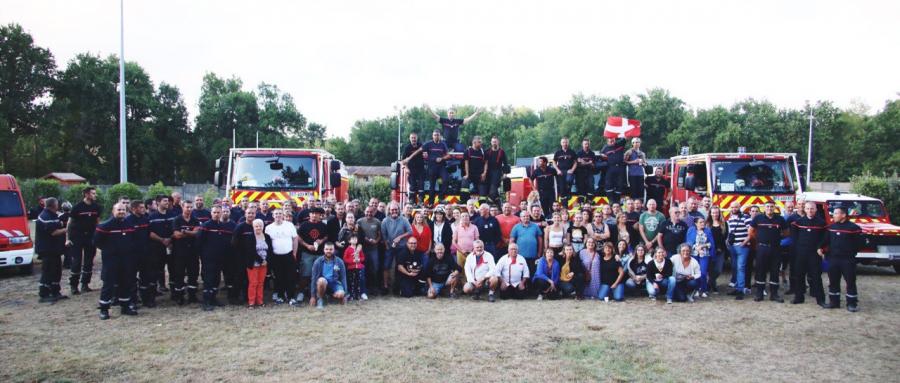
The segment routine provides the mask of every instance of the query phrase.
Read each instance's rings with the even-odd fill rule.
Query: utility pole
[[[119,101],[120,135],[119,139],[120,153],[120,183],[124,183],[128,181],[127,168],[126,122],[126,117],[127,113],[125,107],[125,71],[124,48],[124,0],[120,0],[120,47],[119,74],[120,78],[119,85]]]
[[[812,182],[811,176],[812,164],[813,140],[814,117],[813,110],[808,100],[807,99],[806,104],[809,114],[808,116],[809,124],[808,153],[806,175],[806,183]]]

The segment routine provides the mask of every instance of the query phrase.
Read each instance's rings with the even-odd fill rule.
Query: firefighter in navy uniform
[[[134,250],[134,228],[126,222],[126,205],[118,202],[112,209],[113,216],[96,227],[94,238],[94,243],[101,249],[102,259],[102,265],[101,278],[103,283],[99,300],[100,320],[110,319],[109,310],[115,298],[121,307],[121,315],[138,315],[137,311],[130,305],[131,296],[133,289],[135,270],[137,261]]]
[[[44,208],[37,217],[35,223],[35,251],[42,262],[42,271],[39,288],[40,303],[51,303],[68,298],[60,293],[60,283],[62,272],[62,256],[65,251],[65,237],[66,231],[65,222],[60,219],[57,213],[59,203],[57,199],[52,197],[44,200]]]
[[[557,175],[554,169],[548,167],[548,159],[545,157],[539,157],[539,166],[533,170],[531,177],[533,185],[533,189],[538,191],[542,210],[545,216],[550,216],[552,205],[556,198],[556,190],[555,179]]]
[[[577,193],[591,202],[594,195],[593,184],[593,178],[595,171],[595,165],[598,159],[595,153],[590,147],[590,141],[586,137],[582,142],[582,149],[576,153],[576,159],[577,165],[575,173],[575,178]]]
[[[833,223],[828,226],[822,249],[818,250],[819,255],[825,256],[827,253],[829,284],[829,303],[827,308],[840,308],[840,283],[842,276],[846,284],[846,290],[847,310],[851,312],[858,312],[858,295],[856,283],[856,254],[862,246],[864,239],[861,228],[854,223],[848,221],[846,208],[840,205],[833,210]]]
[[[464,159],[464,167],[466,175],[469,193],[478,195],[481,202],[488,194],[486,155],[485,151],[482,146],[482,138],[479,136],[475,136],[472,141],[472,146],[466,149]],[[466,195],[462,197],[464,201],[468,201],[470,196]]]
[[[414,132],[409,134],[409,144],[405,146],[402,156],[401,164],[405,166],[408,170],[407,181],[408,179],[408,203],[417,204],[424,201],[424,190],[425,168],[422,146],[419,142],[417,133]]]
[[[136,258],[136,272],[135,274],[138,288],[136,293],[132,292],[132,304],[135,304],[134,298],[139,298],[141,303],[146,307],[151,308],[156,306],[155,301],[155,286],[151,286],[148,282],[156,280],[156,269],[158,265],[153,254],[151,254],[150,233],[150,220],[143,202],[139,200],[131,201],[131,214],[127,216],[125,220],[128,225],[133,228],[133,241],[134,255]],[[136,277],[139,272],[140,276]]]
[[[626,139],[622,138],[613,138],[607,137],[607,143],[601,150],[600,157],[607,161],[607,168],[604,178],[604,187],[606,195],[610,203],[619,202],[625,190],[624,182],[625,172],[625,159],[624,155]]]
[[[791,234],[794,244],[794,256],[791,268],[791,286],[794,291],[794,298],[790,303],[795,304],[805,303],[806,283],[808,281],[811,296],[815,297],[816,301],[820,306],[825,307],[825,299],[821,276],[822,270],[821,266],[822,260],[817,252],[822,246],[826,232],[826,223],[824,219],[816,216],[816,205],[812,202],[806,202],[803,207],[803,215],[791,220]]]
[[[205,204],[203,197],[199,195],[194,198],[194,207],[192,211],[191,216],[196,219],[201,225],[211,219],[211,214],[210,210],[205,208],[204,204]]]
[[[488,170],[487,185],[489,199],[495,204],[499,206],[500,200],[499,190],[503,175],[509,171],[509,164],[505,152],[500,146],[499,138],[495,136],[491,138],[491,145],[485,154]]]
[[[141,278],[140,285],[156,290],[160,293],[167,291],[164,286],[165,278],[165,266],[168,261],[171,251],[172,223],[175,217],[174,213],[170,208],[171,197],[167,196],[160,196],[157,201],[157,211],[149,216],[150,233],[149,235],[151,240],[149,249],[150,251],[148,262],[140,265],[141,269],[140,272]],[[147,269],[143,267],[152,267],[152,269]]]
[[[750,223],[750,235],[757,239],[757,250],[755,262],[756,289],[754,301],[762,301],[766,287],[766,277],[769,277],[768,283],[770,288],[769,297],[771,301],[782,303],[783,299],[779,294],[780,245],[781,240],[788,228],[786,221],[781,215],[774,212],[775,203],[770,200],[765,205],[765,213],[756,215]]]
[[[96,254],[96,247],[92,241],[94,230],[99,220],[101,207],[96,202],[96,188],[86,186],[83,190],[83,200],[77,203],[72,209],[67,227],[66,247],[71,247],[71,274],[69,282],[73,294],[78,294],[79,280],[81,284],[81,291],[88,292],[93,291],[89,286],[92,277],[93,261]]]
[[[228,296],[229,304],[236,305],[240,305],[246,301],[247,278],[246,265],[239,250],[246,248],[249,241],[254,241],[254,233],[252,223],[256,218],[256,209],[255,205],[250,205],[245,211],[245,215],[241,222],[236,225],[233,230],[231,251],[226,257],[224,263],[225,284],[228,291]]]
[[[567,137],[563,137],[560,141],[560,149],[554,153],[554,167],[558,174],[557,180],[558,186],[558,191],[561,196],[566,202],[571,194],[571,190],[575,179],[576,163],[576,152],[569,147],[569,141]]]
[[[193,205],[189,200],[184,200],[181,205],[182,214],[173,220],[172,244],[173,266],[170,272],[170,279],[173,284],[171,299],[180,305],[185,303],[184,298],[185,290],[187,290],[188,303],[197,303],[197,297],[199,270],[199,259],[198,250],[194,243],[200,228],[199,222],[191,216]],[[185,285],[185,276],[187,276],[187,285]]]
[[[217,306],[221,306],[216,297],[221,279],[221,275],[226,255],[230,250],[233,231],[233,225],[230,225],[222,220],[222,207],[214,206],[211,211],[211,219],[201,225],[199,233],[196,239],[196,245],[199,249],[202,263],[203,293],[203,310],[210,311]]]
[[[447,193],[449,185],[449,175],[446,168],[446,162],[450,157],[450,149],[445,142],[441,141],[441,136],[439,131],[435,130],[432,134],[432,140],[424,144],[422,148],[426,157],[426,171],[430,194],[432,198],[429,202],[436,205]],[[441,187],[437,188],[437,182],[439,178],[441,181]]]

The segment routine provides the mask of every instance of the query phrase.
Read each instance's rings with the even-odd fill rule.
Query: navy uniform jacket
[[[79,201],[73,208],[70,213],[73,224],[70,230],[70,239],[77,241],[80,240],[88,240],[92,237],[100,215],[100,207],[98,203],[87,204],[83,201]]]
[[[432,140],[424,144],[422,148],[426,156],[426,166],[430,169],[440,169],[446,165],[446,161],[442,160],[442,162],[436,162],[436,159],[444,157],[444,156],[451,151],[444,141],[436,143]]]
[[[233,229],[232,242],[232,249],[242,255],[251,252],[250,246],[255,246],[254,230],[251,223],[241,222]],[[251,250],[255,252],[255,248]]]
[[[532,172],[532,179],[536,180],[538,190],[540,194],[545,195],[552,196],[555,191],[555,185],[554,183],[556,175],[556,171],[548,166],[545,171],[539,167],[535,168]]]
[[[854,258],[863,244],[864,239],[861,228],[854,223],[847,221],[841,223],[833,223],[828,227],[827,232],[823,245],[828,247],[827,253],[829,257],[846,258]]]
[[[104,263],[109,259],[120,259],[132,256],[134,252],[133,242],[134,238],[134,228],[123,219],[110,218],[97,226],[94,235],[94,243],[102,252]]]
[[[224,257],[231,250],[231,242],[234,230],[234,224],[230,222],[225,223],[218,221],[210,220],[200,225],[200,230],[196,239],[196,244],[200,251],[201,256],[205,259],[213,258],[220,259]]]
[[[58,254],[62,254],[65,250],[65,235],[52,236],[53,231],[60,229],[65,227],[65,223],[54,213],[45,208],[38,216],[36,220],[35,241],[35,252],[39,253]]]
[[[245,213],[243,209],[239,206],[235,206],[230,209],[230,220],[234,223],[236,224],[240,219],[245,217]]]
[[[125,218],[125,222],[134,229],[133,238],[133,245],[136,253],[143,254],[148,252],[148,246],[150,242],[149,235],[150,231],[149,216],[145,214],[139,217],[133,214],[131,214]]]
[[[788,228],[786,221],[781,215],[775,214],[770,218],[763,214],[759,214],[750,222],[750,226],[756,230],[756,237],[759,244],[764,244],[775,247],[779,246],[782,237],[781,232]]]
[[[191,252],[195,252],[195,237],[186,236],[179,239],[173,238],[173,252],[176,254],[190,254]],[[193,231],[199,226],[199,222],[193,218],[186,220],[181,216],[177,216],[173,222],[172,226],[174,231],[180,231],[182,232]]]
[[[607,162],[609,167],[620,166],[624,165],[624,158],[625,144],[626,140],[620,138],[615,141],[615,144],[611,145],[606,145],[601,149],[601,153],[605,158]]]
[[[149,227],[151,232],[162,238],[170,238],[172,235],[172,222],[174,221],[175,215],[174,211],[170,210],[168,212],[162,213],[158,211],[149,216]],[[159,243],[154,241],[154,243]]]
[[[497,219],[490,215],[486,218],[481,215],[478,215],[471,221],[477,228],[479,232],[479,239],[488,244],[495,245],[499,244],[502,238],[499,223]]]
[[[409,170],[412,174],[421,174],[424,170],[424,162],[423,153],[421,152],[409,159],[407,166]],[[411,144],[407,144],[403,152],[402,158],[407,158],[414,152],[422,148],[422,144],[417,142],[415,145]]]
[[[196,209],[191,212],[191,217],[195,219],[201,224],[205,223],[211,219],[211,212],[207,209]]]
[[[791,234],[796,248],[807,252],[816,250],[822,247],[826,232],[826,224],[823,218],[817,217],[810,218],[803,216],[793,220],[791,224]]]

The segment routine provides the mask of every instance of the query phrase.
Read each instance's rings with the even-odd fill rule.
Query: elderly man
[[[522,256],[526,261],[531,271],[535,270],[535,262],[539,255],[542,254],[542,246],[543,232],[537,224],[531,222],[529,215],[523,211],[520,215],[520,223],[514,226],[510,234],[510,245],[515,244],[517,245],[518,254]]]
[[[57,213],[59,204],[57,199],[52,197],[43,200],[44,210],[38,215],[35,223],[36,227],[35,234],[35,250],[42,262],[42,271],[39,290],[40,302],[45,303],[51,303],[67,297],[60,293],[60,282],[62,270],[62,261],[61,257],[65,250],[65,237],[66,231],[65,222],[61,221]],[[72,291],[77,291],[77,287]]]
[[[102,259],[102,267],[101,278],[103,283],[99,300],[100,320],[106,320],[110,318],[109,309],[115,297],[121,307],[122,315],[137,315],[137,311],[130,305],[131,296],[135,282],[136,258],[133,249],[133,228],[125,221],[126,215],[126,204],[118,203],[112,209],[113,216],[96,227],[94,237],[94,243],[101,249]]]
[[[474,250],[466,259],[464,267],[464,271],[467,282],[462,289],[464,293],[472,296],[474,300],[479,300],[484,289],[489,289],[488,302],[495,302],[495,292],[498,286],[498,278],[493,274],[496,265],[492,255],[484,252],[484,245],[482,241],[476,240],[473,244]]]
[[[397,265],[398,281],[401,296],[408,298],[419,294],[424,286],[420,281],[423,279],[424,258],[424,254],[416,250],[419,241],[414,237],[410,237],[406,242],[405,248],[395,250],[395,257]]]
[[[426,267],[425,273],[428,285],[427,296],[430,300],[439,296],[444,287],[449,286],[449,294],[450,298],[457,298],[456,288],[459,274],[462,269],[453,257],[447,256],[445,246],[441,243],[437,243],[434,247],[434,255],[430,257]]]
[[[499,280],[499,290],[503,299],[508,299],[510,298],[519,299],[523,298],[526,290],[526,285],[531,275],[528,265],[523,257],[518,255],[518,246],[512,242],[508,248],[508,254],[500,258],[495,267],[493,273]]]
[[[411,237],[413,233],[412,228],[408,220],[400,214],[400,208],[399,204],[395,202],[391,202],[388,207],[388,216],[383,219],[381,223],[381,235],[387,249],[382,266],[384,271],[383,274],[383,293],[387,293],[390,289],[391,283],[391,273],[395,256],[397,252],[406,247],[407,238]]]

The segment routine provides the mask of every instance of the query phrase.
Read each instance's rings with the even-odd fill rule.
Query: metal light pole
[[[809,121],[809,129],[808,148],[807,169],[806,178],[806,182],[812,182],[811,176],[812,164],[813,140],[813,132],[814,122],[815,118],[813,114],[813,110],[808,100],[807,99],[806,104],[809,113],[808,117]]]
[[[120,135],[119,139],[120,151],[120,183],[124,183],[128,181],[127,170],[127,158],[126,135],[126,120],[125,97],[125,71],[124,48],[124,0],[120,0],[120,47],[119,74],[120,78],[119,87],[119,101]]]
[[[402,136],[401,121],[401,117],[403,110],[404,112],[405,107],[398,108],[397,106],[394,106],[395,111],[397,114],[397,121],[398,125],[397,136],[397,159],[398,161],[402,160],[401,155]]]

